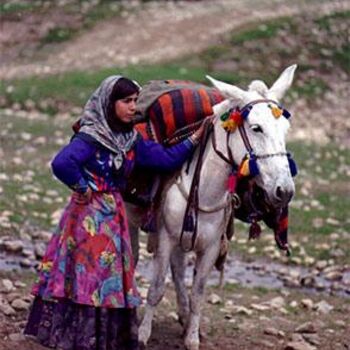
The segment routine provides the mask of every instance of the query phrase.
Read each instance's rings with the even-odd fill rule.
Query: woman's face
[[[136,101],[138,96],[137,92],[133,94],[128,96],[115,102],[115,114],[118,120],[119,120],[123,123],[127,124],[131,123],[135,115],[136,109]]]

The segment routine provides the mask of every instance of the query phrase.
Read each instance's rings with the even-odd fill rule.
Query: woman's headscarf
[[[137,132],[132,128],[120,131],[113,131],[108,123],[108,108],[110,104],[110,97],[114,87],[118,80],[123,77],[119,76],[111,76],[105,79],[89,99],[84,108],[83,114],[79,122],[79,132],[87,134],[93,137],[97,141],[115,154],[114,163],[117,170],[121,167],[125,154],[132,148],[137,138]]]

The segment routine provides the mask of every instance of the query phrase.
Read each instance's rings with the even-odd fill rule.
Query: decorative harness
[[[281,108],[275,101],[268,99],[258,99],[247,104],[241,109],[237,108],[231,109],[220,117],[223,128],[227,131],[226,138],[227,157],[217,147],[215,134],[212,123],[207,123],[204,134],[201,139],[198,159],[194,173],[190,190],[188,197],[180,239],[180,245],[185,252],[193,250],[197,236],[199,203],[198,202],[198,194],[201,166],[202,168],[202,159],[207,142],[211,134],[212,146],[217,155],[232,167],[228,180],[228,191],[231,197],[232,210],[232,211],[240,205],[240,197],[235,193],[237,183],[241,177],[246,176],[256,177],[259,173],[259,169],[257,163],[257,159],[264,159],[279,156],[287,156],[292,177],[297,174],[297,167],[289,152],[280,152],[258,155],[255,154],[245,130],[244,126],[244,122],[247,118],[254,105],[260,103],[273,103],[273,105],[268,104],[275,118],[278,118],[283,115],[287,120],[291,114],[285,109]],[[231,133],[238,128],[243,142],[247,151],[246,155],[239,166],[235,163],[229,143]],[[259,213],[253,202],[252,195],[252,189],[250,185],[249,192],[250,204],[254,211],[250,217],[251,226],[249,234],[249,238],[255,238],[259,236],[261,231],[260,226],[257,224]],[[184,248],[182,241],[185,232],[192,233],[191,241],[191,245],[189,249]],[[275,234],[276,242],[281,249],[286,250],[289,255],[288,246],[281,241]]]

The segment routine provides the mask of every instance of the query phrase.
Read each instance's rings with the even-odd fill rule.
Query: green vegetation
[[[34,3],[30,3],[26,1],[21,1],[23,2],[5,2],[0,4],[0,15],[8,15],[21,14],[24,12],[31,11],[38,7],[38,5]]]
[[[331,23],[335,20],[340,20],[345,21],[350,19],[350,11],[348,10],[349,11],[335,12],[331,14],[327,15],[326,15],[315,20],[315,24],[316,22],[318,26],[323,29],[330,30]]]
[[[297,84],[289,92],[289,99],[304,97],[310,101],[328,91],[327,74],[342,71],[348,74],[350,67],[349,60],[350,48],[345,35],[334,31],[349,18],[349,11],[317,18],[311,23],[303,18],[290,18],[282,17],[262,23],[251,24],[249,28],[244,28],[240,31],[236,31],[231,37],[197,55],[188,56],[178,60],[160,65],[129,66],[125,68],[108,68],[90,72],[77,71],[46,77],[32,77],[19,80],[5,81],[0,85],[0,95],[4,96],[7,104],[19,103],[23,108],[28,100],[32,100],[39,109],[52,114],[60,110],[83,105],[89,95],[104,78],[111,74],[124,74],[144,83],[151,79],[167,79],[172,78],[206,82],[205,75],[210,74],[218,79],[244,87],[253,79],[260,78],[270,85],[274,80],[277,72],[294,62],[299,64]],[[97,13],[105,11],[107,15],[118,13],[121,9],[116,5],[108,1],[103,1],[98,4],[99,11],[94,7],[89,9],[84,19],[85,23],[91,23],[98,18],[104,18]],[[43,40],[46,44],[67,40],[77,33],[77,29],[63,27],[53,28]],[[320,32],[321,40],[311,33],[315,25]],[[266,65],[266,61],[274,63]]]
[[[167,64],[169,65],[147,66],[129,66],[125,68],[110,68],[92,72],[75,71],[56,76],[38,77],[34,77],[8,82],[4,82],[0,87],[0,95],[5,96],[10,103],[17,103],[24,105],[27,100],[32,100],[42,110],[46,112],[56,112],[59,104],[82,106],[86,101],[89,96],[100,83],[104,79],[108,76],[114,74],[121,74],[137,80],[142,84],[152,79],[177,79],[180,77],[186,80],[200,81],[204,79],[206,72],[200,67],[187,70],[176,64]],[[42,101],[47,102],[41,104]]]
[[[72,38],[75,32],[72,28],[66,28],[56,27],[51,29],[50,29],[46,36],[42,39],[42,43],[45,44],[52,43],[56,43],[66,41]]]
[[[230,41],[233,45],[242,44],[249,41],[256,41],[262,39],[268,39],[272,38],[277,35],[279,30],[286,29],[284,30],[294,31],[292,19],[289,17],[282,17],[277,19],[262,23],[256,27],[256,24],[249,29],[241,31],[232,35]]]

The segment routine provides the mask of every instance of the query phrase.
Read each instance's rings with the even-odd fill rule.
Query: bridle
[[[197,227],[199,205],[198,196],[199,181],[202,162],[202,157],[209,137],[211,137],[213,149],[218,156],[231,166],[232,170],[230,176],[236,177],[237,172],[240,165],[236,164],[229,143],[232,132],[227,131],[226,136],[226,140],[227,156],[217,148],[216,137],[213,124],[207,123],[204,134],[201,141],[199,155],[194,173],[190,191],[187,199],[187,203],[180,238],[180,245],[184,251],[188,251],[193,250],[197,235]],[[244,126],[244,121],[238,125],[239,131],[247,152],[246,156],[241,162],[245,161],[247,156],[254,162],[257,170],[256,160],[279,156],[287,156],[292,174],[293,175],[291,163],[295,166],[295,164],[288,152],[279,152],[259,155],[255,155]],[[240,112],[244,119],[246,119],[254,105],[260,103],[274,103],[282,110],[279,105],[274,101],[269,99],[260,99],[250,102],[241,109],[235,109]],[[257,211],[254,211],[251,216],[251,231],[250,235],[254,238],[259,234],[260,226],[257,227],[258,215]],[[232,192],[229,188],[231,198],[228,203],[231,204],[232,210],[237,209],[240,199],[233,188]],[[192,232],[191,245],[189,250],[184,248],[182,242],[183,236],[185,232]],[[252,207],[256,210],[253,201],[253,186],[249,186],[249,195]],[[285,110],[283,110],[288,115],[282,114],[288,118],[291,115]]]
[[[245,129],[244,122],[241,126],[239,124],[238,129],[241,137],[245,147],[248,154],[256,159],[265,159],[273,157],[281,156],[285,156],[289,157],[290,154],[287,152],[280,152],[256,155],[252,147]],[[238,165],[235,163],[232,152],[231,148],[229,147],[229,143],[230,137],[232,133],[227,131],[226,134],[226,142],[227,156],[224,155],[217,147],[215,132],[212,132],[212,137],[211,137],[213,148],[217,155],[227,163],[233,167],[237,169]],[[245,120],[247,118],[253,106],[259,103],[271,103],[279,105],[276,101],[269,99],[257,99],[245,105],[243,108],[239,109],[240,113],[245,116]]]

